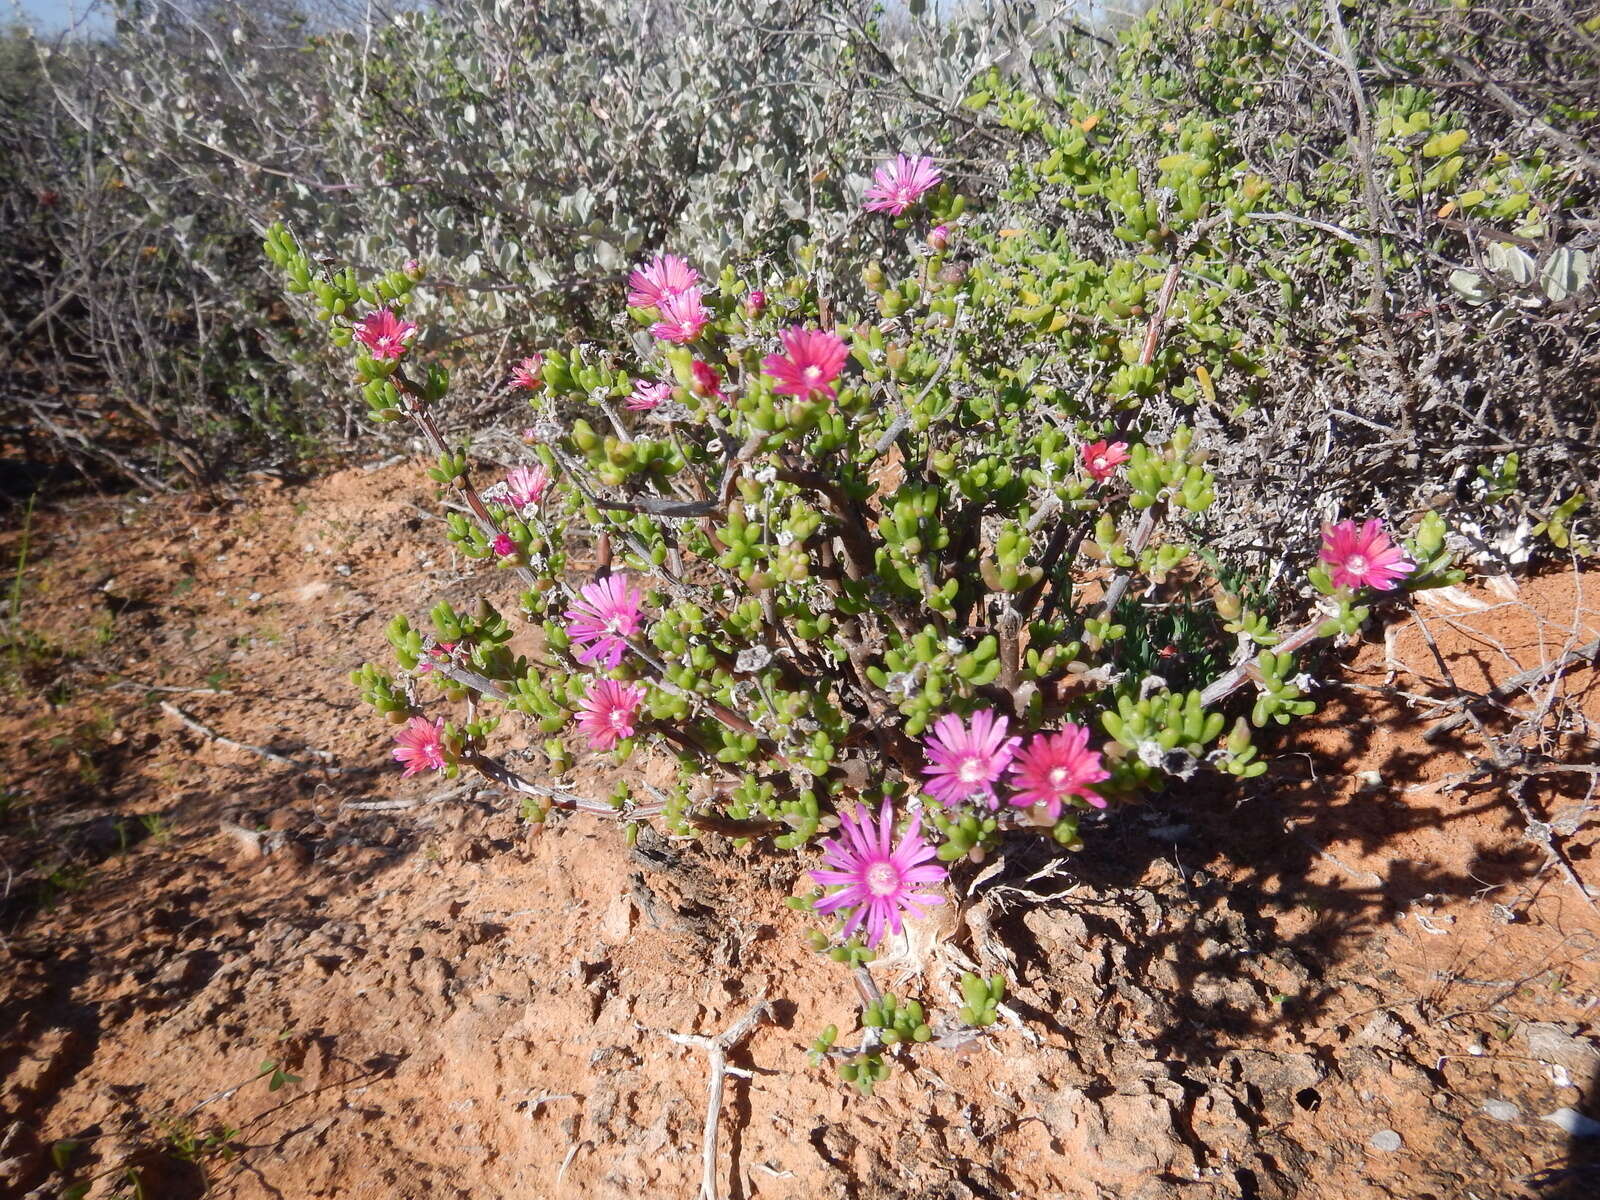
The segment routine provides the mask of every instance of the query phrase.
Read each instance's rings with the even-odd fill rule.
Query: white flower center
[[[613,709],[609,715],[609,720],[612,728],[619,731],[627,725],[628,719],[627,713],[621,709]]]
[[[1365,573],[1369,566],[1367,558],[1359,554],[1353,554],[1348,557],[1345,564],[1348,571],[1354,574],[1360,575]]]
[[[607,621],[605,628],[608,633],[615,634],[621,632],[623,619],[622,614],[614,614]]]
[[[1052,788],[1060,789],[1070,780],[1070,771],[1065,766],[1058,766],[1049,771],[1048,781]]]
[[[900,874],[892,863],[885,861],[880,861],[870,865],[865,874],[865,881],[868,892],[875,896],[887,896],[896,893],[900,887]]]
[[[972,785],[984,782],[987,778],[987,772],[985,764],[979,759],[975,757],[968,757],[962,761],[958,771],[958,778],[964,784]]]
[[[806,366],[803,370],[804,377],[808,383],[815,383],[820,377],[822,373],[821,368],[815,364]]]
[[[1092,466],[1096,469],[1105,469],[1107,466],[1107,459],[1103,456],[1096,456],[1092,461]]]

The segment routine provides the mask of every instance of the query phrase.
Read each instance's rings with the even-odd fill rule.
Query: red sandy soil
[[[1592,771],[1472,772],[1499,748],[1540,766],[1594,764],[1600,691],[1588,666],[1510,696],[1435,743],[1422,738],[1457,687],[1478,693],[1600,635],[1600,577],[1569,569],[1387,614],[1394,630],[1310,664],[1324,709],[1278,743],[1272,773],[1239,790],[1183,785],[1089,826],[1077,856],[1019,844],[993,872],[960,874],[955,905],[876,975],[949,1021],[965,964],[1006,971],[1015,985],[997,1030],[961,1048],[918,1049],[868,1098],[808,1062],[804,1047],[830,1022],[853,1042],[858,1008],[846,972],[805,948],[808,920],[780,902],[802,886],[793,856],[645,837],[631,852],[616,827],[578,816],[535,829],[494,789],[397,778],[387,728],[357,702],[346,674],[364,660],[386,661],[382,629],[392,612],[467,600],[483,575],[450,555],[412,463],[255,492],[222,509],[180,500],[85,502],[35,517],[21,622],[41,644],[11,657],[0,723],[6,777],[0,835],[0,1196],[52,1197],[93,1176],[90,1197],[693,1197],[699,1187],[708,1054],[668,1035],[718,1035],[763,998],[773,1013],[731,1057],[715,1177],[721,1197],[1493,1198],[1600,1196],[1599,1145],[1542,1118],[1565,1107],[1599,1117],[1600,916],[1575,879],[1600,892]],[[163,702],[220,736],[274,751],[281,763],[184,726]],[[266,1061],[299,1078],[270,1090]],[[572,781],[594,793],[605,786],[580,764]],[[191,1147],[210,1133],[227,1151]],[[0,548],[15,563],[18,530]]]

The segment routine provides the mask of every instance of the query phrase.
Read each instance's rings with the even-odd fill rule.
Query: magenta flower
[[[1384,530],[1382,520],[1373,518],[1359,525],[1352,520],[1324,526],[1320,560],[1331,568],[1330,575],[1334,586],[1356,588],[1367,586],[1379,591],[1390,591],[1415,568],[1402,549],[1395,545]]]
[[[702,292],[698,287],[691,287],[683,291],[664,294],[657,306],[661,318],[651,326],[650,331],[655,338],[680,344],[692,342],[699,334],[709,320],[711,315],[702,302]]]
[[[424,717],[411,717],[394,738],[396,745],[392,753],[395,760],[406,765],[402,778],[406,778],[426,770],[443,770],[448,764],[441,736],[444,723],[442,718],[431,724]]]
[[[543,387],[542,373],[543,356],[538,353],[525,358],[512,369],[510,382],[513,388],[529,390],[537,390]]]
[[[672,385],[665,382],[653,382],[645,380],[636,380],[632,393],[626,401],[626,408],[632,411],[651,411],[670,399],[673,391]]]
[[[366,347],[373,358],[398,360],[405,354],[417,332],[417,327],[414,323],[400,320],[393,311],[386,307],[368,315],[354,326],[354,336]]]
[[[765,292],[760,290],[753,290],[747,296],[745,302],[745,310],[747,315],[752,318],[759,317],[765,310],[767,299]]]
[[[855,814],[840,813],[841,836],[823,844],[823,858],[833,869],[808,872],[819,885],[839,887],[816,902],[815,911],[824,914],[852,908],[842,934],[848,940],[865,922],[868,946],[876,947],[882,939],[886,926],[898,935],[903,931],[902,913],[920,916],[922,907],[944,903],[943,896],[913,890],[921,885],[941,883],[947,876],[946,868],[932,861],[937,852],[920,835],[920,814],[913,816],[897,845],[892,842],[894,818],[890,802],[885,799],[876,822],[867,808],[858,804]]]
[[[496,535],[491,545],[493,552],[501,558],[511,557],[517,553],[517,547],[515,542],[508,534],[501,532]]]
[[[631,585],[625,573],[617,573],[587,584],[581,589],[580,598],[566,614],[566,632],[576,646],[575,657],[585,665],[603,664],[607,669],[617,667],[628,647],[627,638],[640,629],[640,613],[643,597],[639,590]]]
[[[910,158],[900,153],[893,162],[887,162],[876,169],[873,184],[865,192],[865,208],[869,211],[878,211],[899,215],[941,180],[929,157]]]
[[[416,258],[408,258],[403,265],[403,273],[414,282],[420,281],[424,271],[421,263]]]
[[[549,470],[540,462],[532,467],[517,467],[510,471],[505,478],[508,499],[519,508],[538,505],[552,480]]]
[[[720,388],[721,378],[717,371],[706,362],[699,360],[693,360],[691,367],[693,383],[691,389],[695,395],[705,398],[723,398]]]
[[[451,642],[439,642],[428,652],[432,659],[425,659],[419,662],[415,669],[415,673],[419,675],[427,674],[433,671],[436,665],[434,660],[441,662],[449,662],[457,643]]]
[[[951,234],[949,226],[945,224],[940,224],[932,229],[928,235],[928,246],[935,252],[943,252],[949,245]]]
[[[773,389],[774,394],[810,399],[814,396],[836,397],[832,383],[841,373],[848,351],[845,342],[835,333],[793,327],[779,332],[779,339],[787,356],[775,354],[767,356],[762,363],[763,371],[777,381]]]
[[[607,679],[599,679],[592,682],[580,705],[579,728],[587,737],[592,748],[603,751],[612,749],[618,742],[633,735],[638,711],[645,697],[644,688],[636,684],[626,684]]]
[[[1093,478],[1102,482],[1112,477],[1120,465],[1129,461],[1128,444],[1124,442],[1107,443],[1102,440],[1082,447],[1081,458],[1084,466]]]
[[[973,713],[970,728],[953,714],[945,714],[934,723],[933,732],[923,741],[931,764],[922,773],[929,778],[925,790],[946,807],[953,807],[972,799],[983,799],[991,810],[1000,804],[993,787],[1013,758],[1021,741],[1019,737],[1005,737],[1009,721],[1005,716],[996,717],[989,709]]]
[[[672,254],[662,253],[656,255],[649,263],[633,270],[628,279],[629,290],[627,298],[628,306],[634,308],[660,307],[667,297],[685,292],[696,287],[700,278],[697,272],[682,259]]]
[[[1052,822],[1059,819],[1064,801],[1077,796],[1095,808],[1106,808],[1106,802],[1090,785],[1107,780],[1111,774],[1103,768],[1100,752],[1088,749],[1089,729],[1069,722],[1058,734],[1037,734],[1016,756],[1009,769],[1017,791],[1009,798],[1012,805],[1023,808],[1042,805]]]

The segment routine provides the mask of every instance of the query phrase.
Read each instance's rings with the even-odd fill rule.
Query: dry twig
[[[716,1177],[716,1155],[719,1120],[725,1077],[732,1069],[727,1065],[727,1055],[747,1038],[757,1025],[769,1017],[770,1009],[764,996],[735,1024],[715,1039],[694,1035],[671,1033],[664,1034],[670,1041],[708,1051],[709,1059],[708,1106],[704,1127],[702,1157],[703,1169],[700,1200],[718,1200]]]

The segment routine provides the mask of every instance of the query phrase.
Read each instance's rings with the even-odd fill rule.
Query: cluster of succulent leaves
[[[398,681],[371,665],[360,674],[365,697],[398,720],[419,709],[430,686],[522,713],[547,736],[569,723],[595,673],[571,659],[564,618],[576,586],[565,549],[574,542],[609,546],[610,566],[646,583],[647,630],[612,676],[641,681],[648,691],[640,728],[677,754],[682,772],[664,813],[670,828],[691,832],[697,811],[779,832],[778,845],[799,848],[825,828],[839,803],[914,795],[924,761],[917,740],[942,713],[1004,712],[1018,734],[1078,721],[1106,732],[1107,793],[1128,795],[1203,761],[1244,778],[1264,772],[1251,730],[1311,711],[1267,617],[1243,597],[1265,591],[1190,537],[1217,495],[1207,451],[1187,425],[1152,420],[1138,398],[1178,357],[1138,364],[1143,342],[1114,333],[1122,313],[1078,312],[1057,286],[1070,279],[1133,277],[1138,263],[1109,270],[1036,230],[998,229],[970,217],[963,198],[945,185],[898,227],[918,255],[903,276],[869,262],[861,311],[836,311],[813,276],[728,267],[712,278],[710,323],[691,348],[651,340],[645,310],[619,348],[543,347],[530,450],[557,480],[536,512],[487,501],[487,522],[452,513],[445,535],[467,557],[490,559],[522,580],[517,616],[538,630],[537,649],[514,655],[499,613],[469,622],[447,609],[420,633],[401,617],[390,630],[402,672],[434,643],[455,643],[461,672]],[[1256,692],[1237,719],[1203,699],[1204,678],[1180,689],[1152,670],[1151,623],[1119,615],[1166,603],[1182,596],[1188,619],[1181,651],[1220,666],[1253,655]],[[779,396],[759,365],[781,328],[836,326],[851,348],[836,398]],[[367,286],[335,273],[308,285],[309,258],[280,230],[267,243],[293,289],[310,289],[339,340],[349,337],[340,299],[402,301],[410,279],[394,272]],[[382,415],[425,412],[451,385],[445,371],[413,354],[400,365],[357,354],[357,372]],[[929,807],[947,862],[994,847],[1015,813]],[[1131,458],[1112,481],[1098,482],[1080,467],[1081,446],[1103,436],[1130,441]],[[1204,360],[1202,297],[1179,290],[1170,340]],[[1325,633],[1354,631],[1367,614],[1348,593],[1326,586],[1332,608]],[[638,380],[671,383],[672,400],[650,413],[625,408]],[[1449,567],[1430,524],[1415,583],[1440,582]],[[445,450],[432,474],[439,483],[462,483],[474,470],[466,450]],[[489,753],[489,721],[447,731],[457,752]],[[1080,809],[1067,808],[1050,831],[1059,844],[1077,847]],[[1127,601],[1107,613],[1098,596],[1109,578],[1125,576]],[[937,221],[955,227],[954,245],[937,251],[921,237]],[[711,365],[721,386],[710,395],[693,368]],[[489,542],[508,533],[515,552],[494,554]],[[762,312],[745,302],[758,289],[768,297]],[[1138,276],[1143,301],[1158,281]]]

